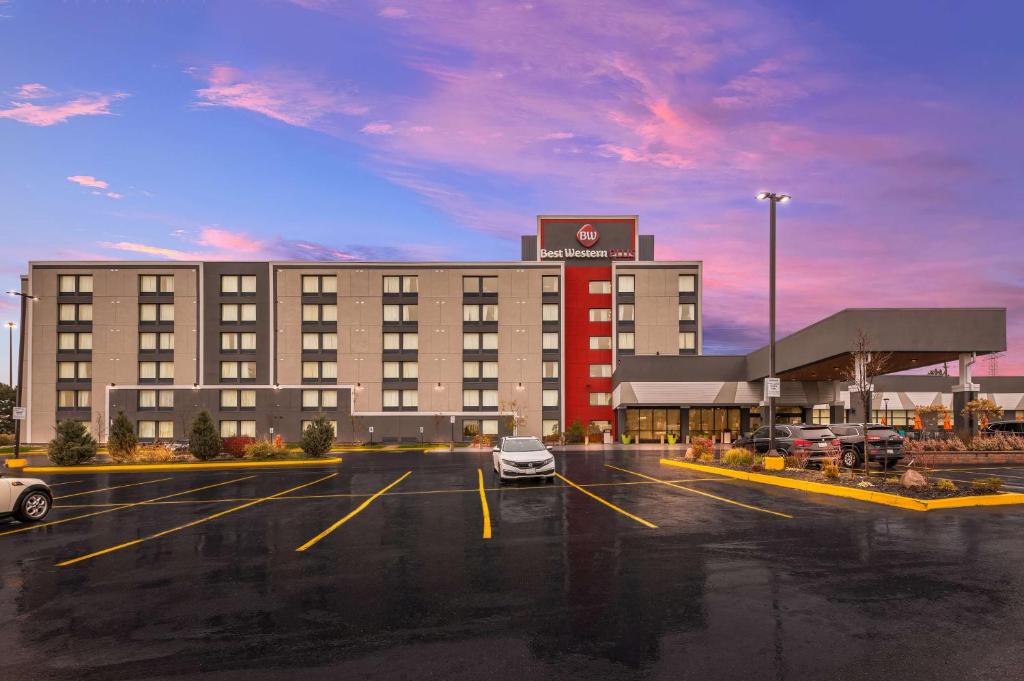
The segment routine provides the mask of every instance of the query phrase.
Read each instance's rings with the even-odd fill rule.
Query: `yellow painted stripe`
[[[630,513],[626,511],[575,483],[556,472],[555,475],[568,485],[587,495],[610,508],[643,525],[656,530],[657,526],[644,519]]]
[[[478,469],[479,489],[479,493],[481,502],[483,518],[483,539],[491,539],[492,533],[488,503],[486,497],[482,469]]]
[[[142,505],[152,504],[168,499],[249,479],[256,476],[246,476],[241,478],[204,486],[143,501],[115,505],[104,510],[44,523],[28,525],[17,529],[0,533],[0,536],[19,533],[66,523],[72,521],[96,516],[112,512],[131,508]],[[204,503],[200,500],[193,503]]]
[[[676,483],[651,477],[644,474],[622,468],[608,464],[604,464],[609,468],[631,474],[651,481],[660,483],[675,488],[748,509],[765,513],[789,519],[793,519],[793,516],[783,513],[743,503],[730,499],[698,490],[692,489]]]
[[[72,481],[68,481],[57,483],[47,483],[50,488],[61,486],[64,485],[76,484],[84,482],[84,480],[76,480]]]
[[[332,473],[316,480],[302,484],[266,497],[261,498],[190,522],[137,539],[64,561],[56,564],[57,567],[65,567],[119,550],[133,546],[208,522],[266,501],[318,483],[336,476],[338,473]]]
[[[98,493],[112,490],[145,485],[171,480],[173,478],[167,477],[160,479],[114,486],[92,490],[78,492],[57,497],[54,497],[54,500],[64,499]]]
[[[255,461],[233,461],[202,463],[160,464],[91,465],[85,466],[29,466],[24,469],[24,473],[51,474],[80,473],[135,472],[188,472],[200,470],[208,470],[250,468],[273,468],[330,465],[343,462],[340,457],[318,459]]]
[[[394,481],[371,496],[362,503],[355,509],[320,533],[296,549],[297,552],[303,552],[317,543],[367,507],[377,498],[399,483],[411,474],[412,470],[407,472]]]

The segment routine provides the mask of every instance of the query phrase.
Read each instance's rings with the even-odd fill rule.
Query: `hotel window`
[[[542,304],[542,321],[547,322],[559,321],[559,304]]]
[[[383,349],[386,351],[409,351],[418,349],[418,333],[383,333]]]
[[[599,308],[594,308],[589,310],[589,321],[594,322],[609,322],[612,320],[611,309]]]
[[[256,437],[256,420],[220,420],[220,433],[221,437]]]
[[[68,333],[63,332],[58,334],[58,350],[63,351],[92,351],[92,332]]]
[[[618,340],[617,347],[621,350],[635,350],[635,334],[632,332],[618,332]]]
[[[691,274],[686,274],[682,275],[679,275],[679,293],[691,293],[695,292],[696,276]]]
[[[89,294],[93,293],[93,279],[92,275],[59,275],[59,293],[64,294]]]
[[[694,321],[695,317],[695,305],[691,303],[679,304],[679,321]]]
[[[302,275],[302,293],[307,294],[332,293],[337,293],[337,277],[333,275]]]
[[[332,380],[337,378],[337,363],[333,361],[304,361],[302,364],[302,378],[305,380]]]
[[[479,362],[469,361],[463,363],[464,368],[463,375],[464,379],[498,379],[498,362]]]
[[[173,332],[143,332],[139,334],[139,349],[143,351],[170,350],[174,350],[174,336]]]
[[[174,304],[157,304],[145,303],[139,305],[139,323],[174,322]]]
[[[173,380],[174,376],[174,366],[173,362],[158,362],[147,361],[138,363],[138,374],[140,380]]]
[[[59,315],[59,322],[91,322],[93,318],[92,311],[93,313],[92,304],[85,303],[83,304],[60,304],[58,309]]]
[[[811,423],[819,425],[827,425],[831,423],[830,409],[826,408],[820,409],[815,407],[812,411],[812,418]]]
[[[558,350],[560,345],[559,332],[544,332],[542,335],[542,350]]]
[[[588,285],[588,292],[591,294],[611,294],[611,281],[590,281]]]
[[[256,407],[256,390],[220,390],[220,404],[221,408],[232,409],[240,408],[245,409],[252,409]]]
[[[486,409],[497,408],[498,404],[498,391],[491,389],[484,389],[480,390],[474,389],[463,389],[463,404],[465,408],[484,408]]]
[[[221,275],[221,294],[252,294],[256,293],[257,283],[257,277],[254,275]]]
[[[174,293],[174,279],[173,275],[140,275],[139,280],[139,292],[152,294],[159,293]]]
[[[252,380],[256,378],[256,362],[221,361],[220,364],[220,374],[222,379],[229,379]]]
[[[591,364],[589,367],[589,375],[593,378],[607,378],[612,376],[612,368],[610,364]]]
[[[383,294],[397,294],[401,293],[410,294],[418,293],[418,276],[385,276],[383,279]]]
[[[493,294],[498,292],[498,277],[494,276],[463,276],[463,293],[476,294],[480,293],[487,294]]]
[[[463,349],[475,351],[478,350],[498,350],[498,334],[494,332],[486,332],[484,333],[463,333],[464,339]]]
[[[635,293],[635,279],[634,275],[618,275],[617,280],[617,289],[619,293]]]
[[[466,419],[462,421],[463,427],[463,435],[469,439],[479,434],[488,435],[498,435],[498,419],[485,419],[481,420],[475,419]]]
[[[399,390],[395,389],[382,390],[382,406],[387,409],[415,409],[418,405],[418,392],[414,389]]]
[[[559,363],[554,361],[544,361],[542,364],[542,378],[547,379],[557,379],[559,376]]]
[[[611,406],[611,393],[607,392],[593,392],[589,394],[589,402],[590,406]]]
[[[589,340],[589,346],[591,350],[607,350],[611,349],[611,336],[591,336]]]
[[[313,332],[307,332],[302,334],[302,346],[303,350],[311,351],[324,350],[337,350],[337,334],[332,332],[317,333]]]
[[[252,322],[256,321],[256,305],[251,303],[241,304],[221,304],[221,322]]]
[[[140,439],[170,439],[174,437],[173,421],[157,421],[145,420],[138,422],[138,435]]]
[[[400,305],[396,304],[385,304],[383,307],[383,321],[386,323],[408,323],[418,321],[418,306],[415,304]]]
[[[542,435],[546,436],[551,435],[557,435],[560,431],[560,421],[557,419],[544,419],[542,422]]]
[[[302,304],[302,322],[337,322],[337,304]]]
[[[480,305],[474,304],[463,304],[463,321],[468,322],[498,322],[498,306],[493,304],[484,304]]]
[[[560,290],[560,281],[558,276],[544,275],[542,278],[542,293],[558,293]]]
[[[305,432],[313,422],[312,420],[302,420],[300,423],[301,432]],[[328,423],[331,427],[332,431],[336,439],[337,436],[337,420],[329,420]]]
[[[693,332],[679,332],[679,347],[680,351],[687,351],[695,349],[696,334]]]
[[[72,391],[66,390],[61,390],[57,392],[57,405],[59,409],[89,408],[91,401],[91,393],[87,390]]]
[[[171,390],[140,390],[138,393],[138,408],[143,409],[154,409],[158,407],[162,409],[174,407],[174,392]]]
[[[414,379],[418,378],[418,363],[414,361],[403,362],[387,361],[383,363],[383,378],[388,379]]]
[[[618,304],[618,321],[626,321],[630,322],[635,321],[635,309],[634,304]]]
[[[221,342],[221,350],[226,351],[248,351],[256,349],[256,332],[223,332],[220,334]]]
[[[542,407],[557,407],[559,404],[559,390],[546,389],[542,391]]]
[[[337,407],[337,391],[331,390],[302,390],[302,409],[332,409]]]
[[[83,380],[91,378],[91,362],[58,362],[58,380]]]

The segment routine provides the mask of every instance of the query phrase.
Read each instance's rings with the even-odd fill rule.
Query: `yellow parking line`
[[[569,480],[560,474],[556,472],[555,475],[568,485],[589,496],[612,509],[649,528],[656,529],[657,526],[644,519],[630,513],[591,492],[579,485]]]
[[[482,469],[478,469],[479,481],[479,493],[481,502],[483,518],[483,539],[491,539],[492,534],[489,509],[485,492]]]
[[[229,514],[318,483],[336,476],[338,473],[332,473],[316,480],[299,485],[266,497],[263,497],[247,503],[227,509],[205,517],[137,539],[64,561],[56,564],[57,567],[64,567],[158,538],[211,521]]]
[[[48,486],[52,488],[55,487],[64,485],[75,484],[80,483],[85,481],[83,480],[76,480],[72,481],[68,481],[57,483],[48,483]]]
[[[661,483],[682,490],[714,499],[745,508],[789,519],[794,518],[791,515],[746,504],[705,492],[689,488],[666,480],[662,480],[633,471],[617,467],[609,464],[605,464],[607,467],[641,477],[651,481]]]
[[[88,518],[116,511],[129,509],[137,506],[151,504],[175,497],[249,479],[256,476],[246,476],[241,478],[213,484],[151,499],[142,501],[123,504],[118,504],[103,510],[44,523],[28,525],[17,529],[4,532],[0,532],[0,536],[20,533],[65,523],[75,520]],[[194,503],[204,503],[198,501]]]
[[[172,479],[171,477],[165,477],[165,478],[147,481],[132,483],[85,491],[54,497],[54,500],[64,499],[103,492],[112,490],[145,485],[165,481]]]
[[[295,549],[298,552],[303,552],[317,543],[336,529],[363,510],[377,498],[399,483],[411,474],[412,470],[407,472],[391,483],[368,498],[355,509],[320,533],[302,545]]]

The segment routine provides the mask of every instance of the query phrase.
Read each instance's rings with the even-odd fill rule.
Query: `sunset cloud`
[[[66,178],[70,182],[77,184],[81,186],[99,189],[107,189],[109,185],[106,181],[102,180],[90,175],[73,175]]]
[[[66,122],[72,118],[84,116],[111,115],[110,104],[129,96],[124,93],[88,94],[61,101],[55,101],[61,98],[49,91],[47,87],[37,83],[21,85],[6,108],[0,108],[0,118],[6,118],[34,126],[45,127]],[[55,100],[45,103],[37,103],[27,100],[44,99]]]

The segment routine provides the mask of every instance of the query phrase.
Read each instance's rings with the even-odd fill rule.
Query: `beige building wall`
[[[25,368],[25,382],[29,392],[27,403],[31,419],[29,423],[30,429],[24,439],[29,442],[45,442],[52,438],[56,421],[56,384],[57,368],[56,364],[57,328],[57,272],[52,270],[33,270],[30,274],[30,293],[39,299],[34,302],[24,301],[30,307],[27,313],[31,326],[29,345],[29,363]]]
[[[618,265],[615,274],[632,274],[635,278],[635,355],[674,355],[679,353],[679,297],[678,284],[680,274],[697,274],[699,279],[699,273],[696,266],[665,267],[661,266],[640,266]],[[697,304],[697,326],[700,326],[701,309]],[[697,353],[701,353],[699,331],[697,337]]]

